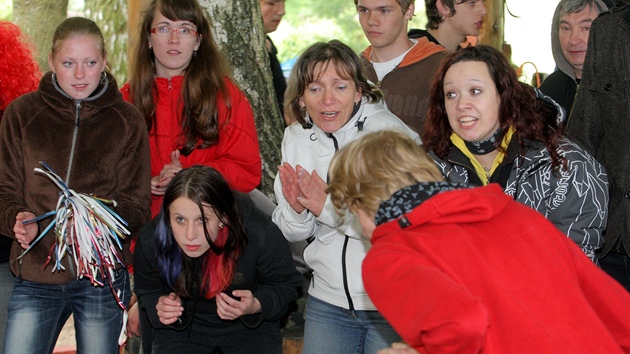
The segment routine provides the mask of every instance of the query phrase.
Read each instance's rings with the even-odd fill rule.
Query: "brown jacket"
[[[7,107],[0,125],[0,219],[0,233],[12,237],[16,215],[22,211],[30,211],[39,216],[56,208],[60,190],[47,176],[34,172],[42,160],[51,167],[58,176],[65,180],[70,158],[77,111],[78,115],[76,144],[70,177],[68,183],[69,187],[79,193],[92,193],[98,197],[117,200],[118,206],[113,210],[129,223],[128,229],[134,234],[150,219],[150,167],[148,137],[146,125],[140,112],[131,104],[124,102],[113,77],[109,76],[109,86],[100,85],[91,97],[81,102],[81,109],[77,110],[77,102],[61,93],[53,84],[52,76],[50,72],[42,78],[37,91],[19,97]],[[73,270],[68,267],[67,256],[64,260],[65,271],[51,272],[51,265],[44,267],[55,241],[54,232],[50,231],[20,262],[14,260],[23,252],[17,242],[13,242],[11,253],[11,269],[17,276],[30,281],[51,284],[64,284],[75,278]],[[39,222],[40,233],[52,221],[51,217]],[[127,252],[130,237],[124,241]]]
[[[417,44],[410,50],[399,65],[391,71],[379,82],[372,63],[369,59],[372,49],[371,45],[362,53],[361,60],[366,72],[367,78],[377,86],[383,93],[385,100],[388,109],[402,120],[411,128],[421,135],[423,125],[425,120],[428,107],[428,99],[432,78],[438,67],[442,58],[448,54],[445,48],[430,42],[427,37],[419,38]]]

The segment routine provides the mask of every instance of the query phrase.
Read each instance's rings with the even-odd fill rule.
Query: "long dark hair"
[[[229,109],[231,105],[231,98],[225,80],[232,78],[227,61],[212,36],[209,20],[205,16],[197,0],[152,0],[144,11],[134,52],[133,68],[130,80],[130,93],[133,104],[137,106],[145,118],[149,131],[156,122],[155,111],[155,58],[152,51],[148,46],[151,27],[156,10],[169,19],[174,21],[178,20],[189,21],[196,26],[197,32],[201,37],[200,46],[185,70],[182,92],[183,103],[181,124],[184,141],[182,151],[192,151],[201,139],[201,148],[205,148],[217,143],[219,138],[218,101],[223,99]]]
[[[564,129],[557,123],[557,111],[538,98],[533,87],[518,81],[515,71],[501,52],[485,44],[461,49],[445,57],[433,78],[430,93],[430,103],[422,136],[423,144],[428,151],[432,151],[441,158],[446,158],[453,145],[449,138],[453,131],[449,123],[445,107],[444,86],[444,78],[449,68],[455,63],[469,61],[485,63],[500,96],[499,118],[500,132],[496,143],[498,151],[503,151],[501,145],[503,138],[512,126],[515,130],[512,139],[517,139],[523,153],[527,146],[526,140],[539,141],[544,143],[551,156],[553,169],[565,164],[565,159],[558,154],[558,145],[563,135]]]
[[[155,235],[157,243],[158,267],[161,277],[179,296],[192,297],[191,291],[195,283],[201,279],[201,289],[205,297],[211,298],[228,287],[233,277],[236,260],[242,253],[247,241],[241,215],[234,194],[221,174],[211,167],[197,165],[181,171],[175,176],[165,192],[164,198]],[[193,260],[186,256],[175,240],[170,225],[170,215],[169,208],[172,202],[181,197],[188,198],[197,204],[204,218],[203,204],[210,205],[216,214],[222,221],[227,232],[223,238],[219,237],[213,243],[207,230],[204,228],[205,237],[211,248],[203,257],[203,263],[201,272],[194,272]]]

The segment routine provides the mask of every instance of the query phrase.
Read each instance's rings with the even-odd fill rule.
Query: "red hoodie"
[[[590,261],[573,242],[536,211],[513,200],[504,194],[499,185],[483,187],[443,192],[428,199],[404,216],[406,223],[397,219],[380,224],[373,233],[372,246],[363,263],[363,278],[367,292],[377,308],[408,344],[423,353],[630,353],[630,293]]]

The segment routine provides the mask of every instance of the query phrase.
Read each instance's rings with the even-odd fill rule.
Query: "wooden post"
[[[145,4],[145,0],[127,0],[128,12],[127,30],[128,34],[127,49],[127,57],[130,58],[132,57],[131,52],[137,36],[136,36],[138,28],[142,8]],[[131,75],[131,66],[127,64],[127,76],[130,77]],[[128,59],[128,63],[132,62]]]
[[[500,51],[503,51],[504,37],[504,0],[486,0],[485,2],[487,13],[485,18],[483,27],[479,36],[479,43],[492,46]]]

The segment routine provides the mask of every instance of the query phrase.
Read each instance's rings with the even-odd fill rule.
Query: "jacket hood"
[[[390,221],[403,218],[405,214],[409,213],[420,204],[432,197],[443,192],[466,188],[471,188],[474,186],[464,183],[438,182],[420,182],[415,184],[405,187],[396,192],[387,200],[381,202],[374,218],[376,226]]]
[[[559,40],[559,27],[560,5],[559,3],[555,10],[552,21],[551,38],[552,53],[555,62],[558,68],[568,76],[575,80],[576,79],[575,74],[573,68],[563,55]],[[600,12],[600,14],[608,10],[608,8],[605,3],[601,0],[594,0],[597,6],[602,9]]]
[[[444,191],[429,198],[402,217],[383,223],[376,228],[372,237],[372,242],[381,237],[385,236],[393,231],[403,228],[411,228],[424,224],[473,223],[492,219],[502,211],[513,200],[504,193],[498,184],[491,184],[484,187],[467,188]]]
[[[428,37],[417,38],[417,43],[413,47],[398,66],[399,67],[404,67],[411,64],[415,63],[428,57],[434,54],[442,52],[448,52],[445,48],[441,46],[429,41]],[[370,46],[361,54],[369,59],[372,50],[372,46]]]

